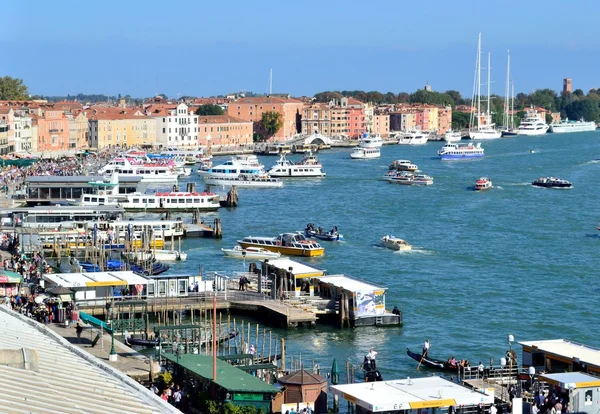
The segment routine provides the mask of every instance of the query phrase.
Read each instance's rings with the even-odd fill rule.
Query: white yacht
[[[454,131],[451,129],[444,134],[444,140],[447,142],[453,142],[460,141],[462,138],[460,131]]]
[[[398,141],[398,144],[405,145],[423,145],[427,143],[429,135],[425,132],[418,130],[410,130],[405,133],[402,136]]]
[[[300,162],[293,163],[293,162],[286,158],[285,154],[281,154],[280,158],[272,168],[268,172],[271,177],[286,177],[299,178],[304,177],[308,178],[313,177],[324,177],[326,174],[322,170],[322,166],[310,151]]]
[[[206,182],[206,178],[235,178],[242,174],[245,175],[255,175],[265,174],[264,166],[260,163],[255,155],[239,155],[234,157],[233,157],[225,163],[212,167],[207,170],[199,170],[198,174],[202,176]]]
[[[549,128],[551,133],[569,133],[574,132],[595,131],[597,127],[595,122],[591,121],[587,122],[582,119],[577,121],[569,121],[568,119],[564,119],[559,123],[552,123]]]
[[[372,159],[379,158],[381,154],[379,147],[371,148],[355,147],[350,154],[351,159]]]
[[[486,113],[481,113],[481,34],[478,35],[478,42],[475,78],[472,102],[477,102],[476,112],[471,112],[470,123],[472,127],[469,131],[469,139],[478,140],[496,139],[502,137],[502,132],[496,129],[494,124],[491,122],[492,118],[490,108],[491,64],[490,66],[491,56],[488,52],[487,79],[487,108]]]
[[[359,146],[363,148],[378,148],[382,146],[383,145],[383,141],[379,135],[372,136],[366,133],[364,133],[362,138],[359,142]]]
[[[270,177],[267,173],[261,174],[239,174],[235,177],[220,177],[204,176],[203,179],[207,185],[213,185],[227,187],[235,186],[239,188],[278,188],[283,186],[283,182],[279,179]]]
[[[143,182],[165,184],[177,184],[178,174],[172,161],[162,163],[158,162],[147,163],[136,160],[132,158],[122,157],[116,157],[98,171],[100,175],[110,175],[118,173],[120,177],[141,177]]]
[[[541,114],[531,107],[522,119],[518,131],[518,135],[537,136],[546,134],[549,128],[549,125],[547,125]]]

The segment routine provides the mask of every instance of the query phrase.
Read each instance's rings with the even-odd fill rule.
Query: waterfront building
[[[89,120],[89,130],[88,135],[90,148],[101,149],[115,147],[149,147],[156,144],[156,119],[152,117],[144,115],[140,110],[109,110],[100,108],[96,108],[90,111],[86,111],[86,115]]]
[[[253,143],[253,123],[230,115],[214,115],[212,116],[198,116],[198,140],[196,145],[209,147],[214,146],[221,147],[219,146],[248,145]]]
[[[280,97],[267,97],[262,97],[242,98],[229,103],[227,111],[228,115],[254,123],[254,132],[259,132],[257,125],[260,121],[264,112],[273,111],[280,113],[283,121],[283,127],[272,137],[268,140],[272,142],[281,142],[292,137],[298,133],[299,120],[302,114],[304,103],[295,99]]]
[[[306,135],[317,134],[321,134],[329,137],[331,133],[331,109],[328,104],[318,103],[314,103],[304,107],[302,112],[301,129],[302,134]]]
[[[14,152],[14,110],[10,107],[0,107],[0,155],[5,155]]]
[[[147,114],[156,120],[156,144],[163,147],[185,149],[190,150],[197,149],[199,140],[198,137],[198,116],[184,102],[172,107],[159,106],[152,106],[147,109]]]
[[[60,111],[48,108],[48,109],[43,110],[40,116],[34,115],[37,117],[38,131],[38,151],[43,152],[55,153],[56,152],[65,152],[69,150],[69,141],[70,135],[69,124],[69,120],[62,111]]]
[[[81,112],[77,113],[69,112],[67,116],[69,120],[69,149],[84,149],[88,148],[88,137],[89,125],[87,117],[85,113]]]
[[[372,116],[372,125],[370,133],[381,136],[383,138],[388,138],[390,131],[390,114],[377,114]]]
[[[18,153],[32,152],[37,149],[37,141],[35,147],[33,144],[33,121],[31,116],[21,110],[18,110],[14,119],[14,151]],[[36,129],[36,141],[37,139],[37,127]]]

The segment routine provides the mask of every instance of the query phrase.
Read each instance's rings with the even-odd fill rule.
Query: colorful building
[[[322,134],[326,136],[331,136],[331,109],[329,105],[320,103],[314,103],[304,107],[302,112],[301,129],[302,134],[309,135],[316,133]]]
[[[98,149],[118,147],[122,148],[127,147],[148,147],[156,145],[156,119],[145,115],[138,110],[134,111],[136,112],[123,110],[117,113],[111,110],[106,111],[96,110],[85,113],[89,120],[89,147]]]
[[[198,138],[197,145],[210,147],[215,146],[235,146],[252,144],[253,140],[253,123],[245,120],[228,115],[216,115],[212,116],[198,116]]]
[[[284,141],[292,137],[298,133],[299,121],[303,112],[304,102],[295,99],[276,97],[254,97],[250,98],[243,98],[230,102],[227,109],[227,115],[240,119],[253,122],[255,127],[255,133],[259,130],[257,123],[261,121],[263,112],[274,111],[281,114],[283,122],[283,126],[274,136],[269,138],[269,141]]]
[[[69,150],[69,141],[70,135],[69,120],[62,111],[51,109],[47,109],[43,111],[41,116],[34,115],[37,117],[38,129],[38,151],[43,152],[63,152]]]

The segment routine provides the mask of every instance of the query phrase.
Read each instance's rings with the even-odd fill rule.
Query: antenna
[[[273,95],[272,94],[272,68],[270,69],[269,82],[269,96]]]

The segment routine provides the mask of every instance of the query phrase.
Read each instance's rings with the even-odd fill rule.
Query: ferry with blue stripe
[[[441,160],[462,160],[467,159],[480,158],[484,156],[484,150],[479,142],[475,145],[471,143],[467,144],[460,144],[446,143],[439,151],[438,149],[438,154]]]

